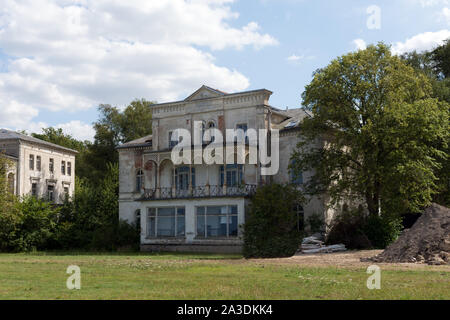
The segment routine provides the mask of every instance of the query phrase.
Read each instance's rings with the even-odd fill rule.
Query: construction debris
[[[410,229],[405,230],[394,243],[389,246],[380,254],[371,258],[361,259],[361,261],[382,262],[423,262],[434,265],[446,264],[450,264],[450,209],[433,203],[431,206],[427,208],[421,216]]]
[[[322,253],[328,253],[347,250],[344,244],[340,244],[330,245],[326,246],[322,240],[320,240],[321,236],[316,234],[309,237],[304,238],[301,245],[301,250],[300,248],[299,253],[309,254]]]

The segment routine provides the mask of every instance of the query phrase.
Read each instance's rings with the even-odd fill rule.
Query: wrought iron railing
[[[153,200],[176,199],[197,198],[220,197],[230,196],[229,197],[241,196],[245,197],[253,195],[256,191],[258,185],[248,184],[240,184],[242,185],[230,186],[213,185],[207,186],[197,186],[186,189],[179,189],[168,187],[149,189],[144,189],[140,200]]]

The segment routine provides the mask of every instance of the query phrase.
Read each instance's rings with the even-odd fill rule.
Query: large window
[[[148,208],[147,229],[147,236],[156,238],[167,237],[183,237],[185,234],[185,207],[163,207],[161,208]]]
[[[211,238],[218,237],[236,237],[238,234],[238,213],[237,206],[233,205],[231,206],[204,206],[196,208],[197,233],[197,237]]]
[[[63,161],[61,163],[61,174],[64,175],[66,174],[66,163],[67,162]]]
[[[231,164],[226,166],[226,183],[228,187],[241,185],[243,181],[243,165],[235,164]],[[221,185],[224,185],[224,177],[225,173],[224,166],[220,166],[220,177]]]
[[[71,176],[72,172],[72,169],[71,162],[68,162],[67,165],[67,172],[68,176]]]

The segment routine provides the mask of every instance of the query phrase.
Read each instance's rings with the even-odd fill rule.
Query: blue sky
[[[93,132],[90,126],[98,117],[96,106],[102,102],[123,107],[134,98],[143,98],[165,102],[184,98],[203,84],[230,92],[265,88],[274,92],[270,102],[275,108],[299,107],[304,86],[309,83],[313,71],[328,64],[335,57],[379,41],[392,44],[394,53],[432,48],[450,36],[450,0],[335,1],[315,0],[192,0],[130,1],[84,0],[26,0],[20,1],[0,0],[0,123],[0,127],[34,131],[46,126],[58,126],[80,139],[92,139]],[[366,22],[374,16],[366,10],[374,5],[379,11],[379,28],[369,28]]]

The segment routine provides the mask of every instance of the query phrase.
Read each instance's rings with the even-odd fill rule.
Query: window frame
[[[141,192],[144,187],[144,171],[140,168],[139,167],[136,171],[135,178],[135,192]]]
[[[72,175],[72,166],[70,161],[68,161],[67,164],[67,175],[70,176]]]
[[[49,161],[49,172],[53,174],[54,172],[54,158],[50,158]]]
[[[66,175],[66,161],[61,161],[61,173],[62,175]]]
[[[35,169],[35,158],[34,154],[30,154],[29,157],[29,169],[32,171],[36,170]]]
[[[239,209],[238,205],[234,205],[215,205],[195,206],[195,237],[198,239],[235,239],[239,238]],[[211,217],[225,217],[226,221],[227,221],[226,226],[226,235],[214,236],[208,236],[207,221],[208,216]],[[226,214],[208,214],[208,209],[213,207],[218,208],[227,207],[227,210]],[[230,235],[230,227],[232,223],[231,217],[236,217],[236,235]],[[204,234],[200,236],[198,226],[199,218],[202,218],[204,219]],[[201,207],[205,210],[201,217],[199,217],[198,211]],[[236,213],[232,213],[232,207],[236,207]]]
[[[146,226],[145,234],[147,239],[181,239],[186,237],[186,210],[185,206],[162,206],[160,207],[147,207]],[[162,216],[165,218],[174,218],[174,236],[164,236],[158,235],[158,226],[159,210],[161,209],[174,209],[174,216]],[[178,229],[179,217],[184,217],[184,229],[181,234],[178,233]],[[152,217],[154,220],[154,224],[152,228],[151,228],[154,233],[155,234],[151,235],[149,230],[151,225],[149,221]],[[179,210],[183,210],[183,214],[179,214]],[[154,214],[151,215],[150,211],[154,211]]]
[[[41,156],[37,155],[36,158],[36,170],[40,172],[42,167],[41,168],[42,164],[42,160]]]

